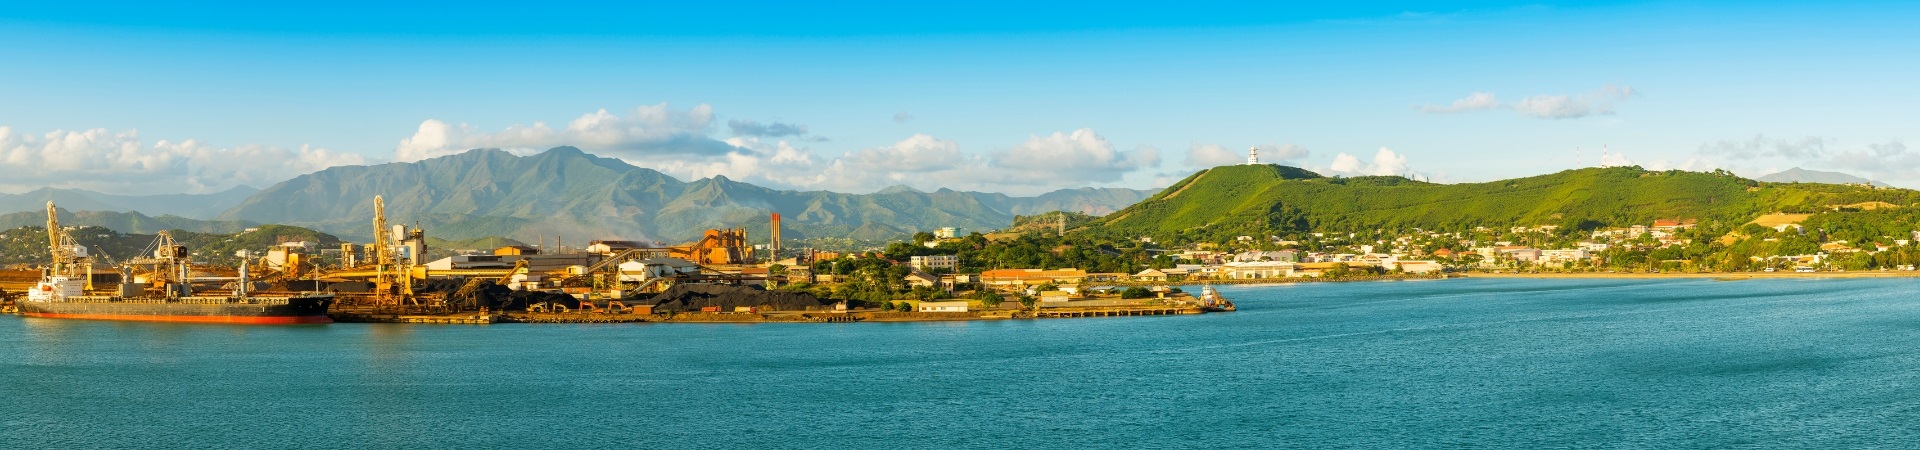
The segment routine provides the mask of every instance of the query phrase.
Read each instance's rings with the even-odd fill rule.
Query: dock
[[[1199,314],[1207,312],[1201,307],[1140,307],[1138,308],[1047,308],[1035,311],[1034,315],[1038,318],[1065,318],[1108,317],[1145,316]]]

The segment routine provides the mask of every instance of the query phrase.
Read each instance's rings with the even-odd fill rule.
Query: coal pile
[[[446,300],[451,305],[466,310],[476,310],[482,307],[502,311],[516,311],[525,310],[531,305],[543,303],[557,304],[572,309],[579,307],[580,301],[567,294],[524,291],[515,291],[487,280],[441,282],[430,287],[437,292],[447,292]]]
[[[797,311],[822,306],[823,302],[811,294],[802,292],[768,291],[756,286],[735,286],[704,284],[677,284],[652,299],[656,310],[697,311],[705,307],[717,306],[723,311],[732,311],[737,307],[755,307],[765,311]]]

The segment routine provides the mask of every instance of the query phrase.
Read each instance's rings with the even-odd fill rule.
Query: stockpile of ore
[[[717,306],[723,311],[731,312],[737,307],[755,307],[765,311],[798,311],[822,306],[821,300],[810,294],[801,292],[767,291],[759,287],[703,284],[676,284],[664,292],[655,296],[653,300],[656,310],[683,311],[698,311],[705,307]]]
[[[428,280],[417,280],[414,286],[415,292],[420,294],[443,293],[449,305],[465,310],[475,310],[482,307],[504,311],[525,310],[530,305],[542,303],[551,303],[561,305],[571,309],[579,307],[579,301],[567,294],[515,291],[487,280],[432,279]],[[335,283],[337,288],[344,283]]]

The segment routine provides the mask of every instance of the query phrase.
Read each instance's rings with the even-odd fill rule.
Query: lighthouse
[[[1259,160],[1257,154],[1257,147],[1250,147],[1247,160],[1247,165],[1259,165]]]

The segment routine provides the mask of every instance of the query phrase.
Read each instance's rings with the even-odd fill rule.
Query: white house
[[[924,301],[919,303],[917,312],[968,312],[968,301],[952,301],[938,302]]]

